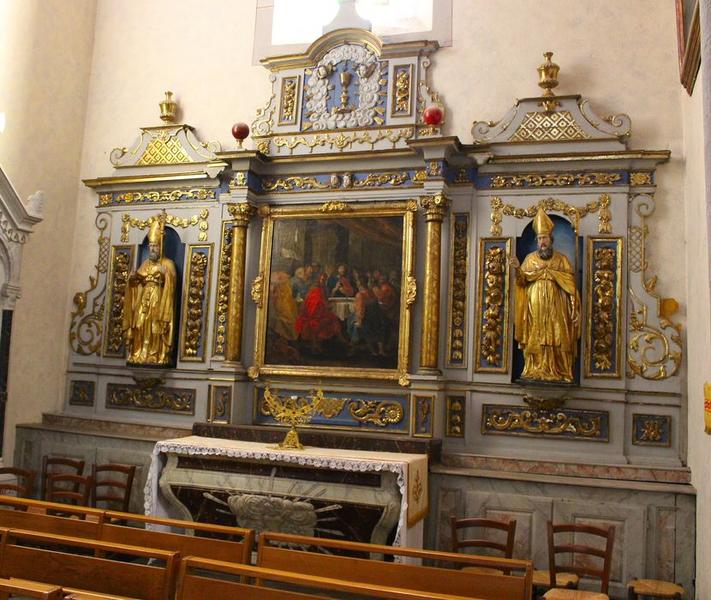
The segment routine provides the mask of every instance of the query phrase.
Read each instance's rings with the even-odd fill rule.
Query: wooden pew
[[[92,539],[99,539],[105,511],[84,507],[71,506],[55,503],[10,497],[0,495],[0,528],[17,529]],[[61,516],[52,513],[61,511]]]
[[[15,579],[0,578],[0,600],[18,597],[46,600],[61,600],[65,597],[62,588],[55,585],[45,584],[40,582]]]
[[[530,600],[532,592],[532,563],[527,561],[395,547],[292,535],[263,532],[259,537],[257,566],[303,574],[337,578],[348,578],[350,581],[490,600]],[[373,554],[380,554],[396,560],[400,557],[409,557],[430,563],[454,563],[458,568],[470,566],[495,568],[511,574],[501,575],[466,571],[454,569],[369,559]],[[320,547],[329,553],[319,552]]]
[[[111,511],[107,511],[100,532],[100,540],[109,543],[114,542],[180,552],[182,556],[197,556],[210,559],[249,564],[254,541],[254,531],[249,529],[154,517]],[[127,525],[134,522],[143,526],[159,527],[162,529],[146,529]],[[183,529],[186,533],[171,532],[169,528]],[[224,538],[239,538],[237,540]],[[188,534],[193,531],[195,535]]]
[[[111,594],[146,600],[171,600],[174,589],[174,582],[179,553],[119,544],[109,544],[92,540],[12,529],[3,531],[0,544],[0,577],[32,580],[58,585],[65,589],[85,590],[102,594]],[[161,562],[163,566],[158,566],[125,561],[126,557],[137,560]],[[116,554],[122,555],[122,560],[110,558]],[[95,554],[78,554],[82,552]]]
[[[333,578],[236,564],[193,557],[187,557],[181,561],[176,600],[206,600],[246,598],[253,600],[304,600],[310,598],[338,598],[345,594],[350,598],[385,598],[395,600],[466,600],[471,600],[472,595],[466,597],[407,589],[401,589],[384,585],[351,581],[338,578]],[[208,573],[218,574],[220,578],[207,576]],[[279,583],[283,587],[270,587]],[[232,579],[224,578],[232,575]]]

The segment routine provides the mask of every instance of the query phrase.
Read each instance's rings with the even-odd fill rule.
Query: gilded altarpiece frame
[[[622,330],[621,308],[623,268],[623,239],[619,237],[589,237],[587,241],[586,276],[587,283],[586,312],[588,326],[585,339],[585,377],[620,379],[623,358],[621,352]]]
[[[192,244],[188,246],[185,270],[182,313],[180,331],[180,361],[204,362],[206,354],[207,332],[209,299],[212,279],[212,257],[214,244],[210,243],[197,245]]]
[[[511,255],[512,238],[484,237],[480,238],[477,292],[477,310],[475,361],[474,370],[479,373],[507,373],[509,357],[509,268],[508,259]]]
[[[256,378],[263,374],[311,377],[354,377],[367,379],[396,380],[403,386],[408,385],[411,308],[414,303],[416,294],[416,281],[414,275],[415,229],[417,201],[371,203],[356,205],[340,202],[328,202],[322,205],[313,205],[282,207],[260,207],[260,214],[263,218],[259,274],[252,286],[252,297],[257,306],[256,317],[256,339],[253,366],[248,369],[249,377]],[[396,367],[391,369],[374,367],[350,366],[346,363],[321,366],[298,364],[286,364],[266,363],[267,335],[270,286],[272,279],[272,262],[275,224],[290,220],[312,220],[336,223],[354,219],[372,219],[371,230],[376,230],[380,219],[385,219],[390,217],[401,218],[402,232],[401,249],[399,310]]]
[[[134,259],[135,247],[131,245],[116,245],[111,248],[110,269],[107,288],[108,292],[106,302],[106,322],[103,352],[104,357],[125,358],[125,344],[123,331],[124,298],[129,275],[134,268]]]

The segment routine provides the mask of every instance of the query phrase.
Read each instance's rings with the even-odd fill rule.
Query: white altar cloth
[[[157,516],[169,516],[159,490],[159,476],[164,464],[161,455],[169,454],[226,457],[290,463],[334,470],[368,472],[390,471],[395,474],[402,498],[398,523],[393,545],[416,547],[423,547],[423,519],[428,509],[428,487],[427,483],[428,465],[427,455],[308,447],[302,450],[288,450],[279,448],[272,444],[196,436],[159,441],[154,448],[145,490],[145,514]]]

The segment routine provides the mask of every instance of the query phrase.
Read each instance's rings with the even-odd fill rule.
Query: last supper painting
[[[403,327],[403,316],[407,309],[408,264],[412,235],[407,225],[408,213],[394,204],[394,210],[371,213],[365,208],[340,214],[325,213],[319,209],[310,214],[308,209],[300,208],[300,214],[274,214],[266,221],[263,242],[268,250],[269,267],[263,270],[266,316],[261,325],[264,336],[263,365],[302,366],[329,369],[365,369],[377,372],[389,370],[395,373],[402,366],[401,359],[407,351],[407,327]]]

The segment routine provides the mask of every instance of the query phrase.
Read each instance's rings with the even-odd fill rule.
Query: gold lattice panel
[[[628,255],[630,270],[636,273],[643,271],[644,261],[644,245],[646,232],[643,227],[637,226],[630,226],[628,229]]]
[[[586,139],[591,137],[581,129],[569,111],[560,111],[551,113],[539,112],[528,112],[512,137],[509,141],[566,141]]]
[[[141,165],[178,164],[194,162],[185,151],[178,140],[174,138],[169,138],[168,140],[154,139],[147,145],[146,149],[140,159],[136,164]]]

